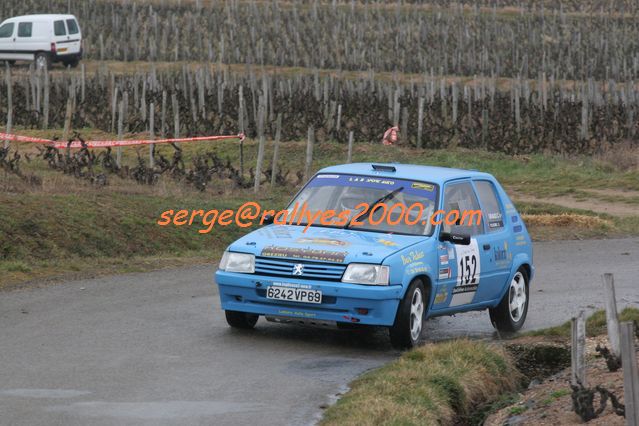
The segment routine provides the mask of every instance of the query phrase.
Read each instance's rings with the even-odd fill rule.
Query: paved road
[[[260,322],[255,332],[239,332],[226,327],[214,287],[211,283],[212,267],[197,267],[174,270],[116,276],[0,293],[0,425],[136,425],[179,424],[183,425],[312,424],[321,413],[321,406],[330,402],[354,376],[396,357],[382,332],[370,334],[311,329]],[[580,308],[592,309],[602,306],[599,273],[614,271],[618,298],[622,305],[639,304],[639,239],[541,243],[535,245],[537,270],[527,328],[550,326],[564,321]],[[486,312],[430,320],[425,330],[431,340],[464,335],[494,337]]]

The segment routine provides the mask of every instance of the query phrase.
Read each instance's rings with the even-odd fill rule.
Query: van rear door
[[[81,35],[79,27],[76,20],[73,18],[66,18],[54,21],[54,36],[56,44],[57,54],[61,56],[72,54],[76,55],[80,53],[81,49]]]

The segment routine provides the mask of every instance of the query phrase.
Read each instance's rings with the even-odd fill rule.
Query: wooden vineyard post
[[[123,99],[119,101],[118,122],[118,140],[123,140],[123,129],[124,103]],[[118,167],[121,167],[122,148],[117,146],[116,155],[116,163]]]
[[[10,68],[8,62],[5,62],[5,74],[7,89],[7,114],[6,129],[6,133],[11,133],[12,129],[13,109],[13,97],[12,93],[13,91],[12,84],[12,80]],[[9,141],[5,139],[4,144],[5,149],[9,146]]]
[[[49,73],[46,67],[44,67],[44,83],[43,106],[43,117],[42,128],[47,130],[49,119],[49,110],[50,88],[50,84]]]
[[[620,324],[621,338],[621,354],[624,384],[624,397],[626,426],[632,426],[639,425],[639,373],[637,365],[636,353],[634,341],[634,324],[631,322],[624,322]]]
[[[417,139],[416,144],[417,148],[422,148],[423,125],[424,113],[424,98],[420,97],[418,101],[418,120]]]
[[[347,163],[351,163],[352,161],[353,142],[354,136],[354,132],[350,130],[349,135],[348,144]]]
[[[577,317],[571,319],[571,337],[572,341],[571,346],[571,384],[575,386],[579,383],[586,388],[585,350],[585,318],[584,311],[580,311]]]
[[[602,276],[605,296],[606,321],[609,340],[611,347],[611,351],[618,359],[621,355],[620,350],[619,323],[615,294],[613,273],[606,273]]]
[[[281,135],[282,113],[278,113],[277,117],[276,126],[276,134],[274,144],[273,158],[272,162],[271,187],[274,187],[276,183],[276,176],[278,172],[279,151],[279,147]]]
[[[244,133],[245,132],[244,117],[244,106],[243,87],[241,84],[239,88],[238,114],[239,132]],[[240,143],[240,178],[243,179],[244,173],[244,168],[243,141],[241,138]]]
[[[151,101],[149,111],[149,140],[155,140],[154,125],[154,103]],[[149,167],[152,168],[154,167],[154,158],[155,144],[149,144]]]
[[[258,153],[256,165],[254,185],[254,193],[258,193],[259,191],[262,170],[262,166],[264,154],[265,144],[264,128],[264,124],[266,112],[266,104],[261,97],[260,102],[258,113],[258,139],[259,137]]]
[[[174,92],[172,95],[172,108],[174,115],[174,138],[179,138],[180,130],[180,125],[179,106],[177,96],[178,95]]]
[[[310,178],[312,163],[313,152],[314,138],[314,130],[313,126],[308,127],[307,145],[306,156],[304,177],[306,182]]]

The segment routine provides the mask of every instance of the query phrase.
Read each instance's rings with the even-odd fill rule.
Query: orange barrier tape
[[[242,133],[235,135],[207,136],[183,138],[176,138],[152,140],[93,140],[85,141],[84,144],[87,148],[96,148],[117,147],[155,144],[178,143],[204,141],[224,140],[229,139],[238,139],[242,142],[246,136]],[[82,148],[83,144],[79,141],[68,142],[62,141],[55,141],[47,139],[24,136],[4,133],[0,133],[0,140],[6,140],[18,142],[24,142],[46,144],[59,149],[63,149],[68,147],[73,148]]]

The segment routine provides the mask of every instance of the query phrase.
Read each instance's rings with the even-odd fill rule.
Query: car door
[[[61,18],[53,21],[53,39],[56,46],[56,50],[57,54],[62,55],[66,54],[68,50],[67,44],[68,40],[68,36],[65,21],[65,20]]]
[[[20,55],[20,59],[31,60],[34,56],[34,52],[38,49],[35,45],[33,37],[34,27],[34,23],[30,21],[19,21],[17,24],[17,31],[15,39],[15,47],[16,53]]]
[[[474,179],[473,183],[480,202],[482,214],[482,224],[484,228],[484,233],[480,239],[482,249],[487,256],[483,265],[484,275],[487,279],[478,296],[481,300],[493,300],[500,297],[510,273],[512,261],[512,252],[509,246],[510,234],[505,225],[504,207],[501,202],[493,182],[485,179]]]
[[[484,279],[484,265],[487,260],[487,256],[482,249],[484,228],[475,215],[466,214],[464,220],[464,213],[478,212],[480,208],[475,191],[470,180],[448,182],[445,186],[442,207],[444,215],[440,216],[441,224],[441,232],[466,235],[470,236],[470,245],[464,245],[454,244],[447,241],[440,241],[438,245],[438,286],[433,306],[433,310],[469,306],[481,301],[476,296],[481,290],[488,278]]]
[[[64,44],[67,49],[66,54],[76,54],[80,53],[81,47],[81,34],[79,26],[77,22],[74,18],[66,18],[65,21],[67,29],[67,39]]]
[[[16,26],[14,22],[4,22],[0,27],[0,58],[9,60],[16,59],[15,54],[15,43],[14,39],[15,27]]]

